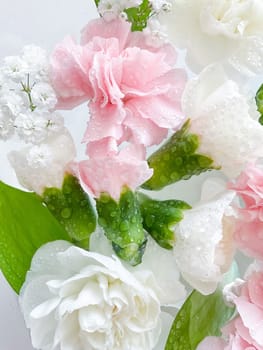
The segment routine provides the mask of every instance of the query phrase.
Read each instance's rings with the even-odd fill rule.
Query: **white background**
[[[92,18],[97,16],[96,10],[92,0],[0,0],[0,59],[8,55],[17,55],[25,44],[36,44],[51,51],[55,44],[60,41],[68,34],[72,34],[77,37],[82,27]],[[17,298],[0,274],[0,350],[32,350],[31,342],[18,306]],[[0,179],[11,184],[16,184],[15,176],[10,169],[6,160],[6,151],[13,145],[8,145],[0,141]]]

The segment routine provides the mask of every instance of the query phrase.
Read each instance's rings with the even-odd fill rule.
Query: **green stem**
[[[29,106],[32,112],[38,107],[34,105],[32,99],[31,92],[33,85],[31,88],[30,85],[30,81],[29,74],[27,74],[27,81],[25,85],[22,81],[21,83],[22,87],[22,91],[26,93],[28,97],[29,101]]]

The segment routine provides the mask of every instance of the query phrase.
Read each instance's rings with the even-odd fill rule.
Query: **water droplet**
[[[119,229],[122,231],[128,231],[129,227],[129,222],[126,220],[125,220],[121,222],[119,226]]]
[[[72,213],[71,209],[69,208],[64,208],[61,212],[61,216],[65,219],[67,219],[71,217]]]
[[[87,205],[87,201],[86,200],[82,200],[80,203],[81,208],[82,207],[85,207]]]

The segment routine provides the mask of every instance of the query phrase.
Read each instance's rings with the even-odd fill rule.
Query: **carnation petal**
[[[206,337],[198,346],[196,350],[206,350],[210,349],[217,350],[224,350],[225,348],[226,343],[223,339],[216,337],[212,337],[212,336],[210,337]]]
[[[155,290],[156,286],[148,279],[140,280],[131,272],[126,269],[117,258],[110,258],[97,253],[89,252],[74,246],[64,245],[59,241],[46,244],[40,248],[33,259],[33,273],[28,274],[20,296],[20,303],[24,312],[27,325],[31,331],[33,345],[38,348],[59,349],[57,348],[80,350],[87,347],[94,347],[99,350],[126,349],[128,345],[139,350],[152,349],[158,340],[160,332],[160,303]],[[40,257],[49,258],[57,263],[52,273],[48,265],[48,271],[44,271],[44,266],[40,262]],[[66,294],[61,292],[68,283],[74,287],[68,289]],[[152,274],[149,270],[144,274]],[[34,295],[38,288],[39,293]],[[32,296],[35,298],[32,305]],[[40,269],[38,274],[38,265]]]
[[[234,192],[230,191],[224,193],[217,199],[196,207],[185,212],[183,220],[179,223],[175,229],[176,241],[174,248],[174,253],[178,267],[185,279],[195,288],[204,294],[209,294],[214,291],[224,272],[226,272],[231,262],[229,254],[231,258],[234,250],[231,247],[231,239],[229,241],[230,249],[225,249],[224,245],[221,247],[222,242],[229,236],[231,237],[232,227],[225,229],[223,219],[234,196]]]
[[[184,94],[183,103],[183,109],[188,116],[192,118],[191,131],[201,137],[201,144],[198,151],[211,157],[227,176],[232,177],[237,176],[245,166],[247,162],[253,162],[262,155],[263,150],[263,146],[260,141],[263,137],[263,129],[259,122],[253,119],[249,112],[249,107],[246,96],[242,95],[237,84],[228,79],[224,71],[220,65],[213,65],[206,68],[197,78],[190,81]]]

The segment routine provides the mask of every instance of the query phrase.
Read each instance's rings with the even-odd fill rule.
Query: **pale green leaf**
[[[212,294],[207,296],[203,295],[197,291],[193,291],[180,310],[177,315],[170,331],[166,345],[165,350],[195,350],[198,344],[207,336],[221,336],[221,328],[231,319],[235,312],[235,308],[227,306],[224,301],[222,293],[222,289],[224,285],[233,281],[238,276],[238,269],[236,264],[234,263],[229,272],[225,275],[223,280],[216,291]]]

